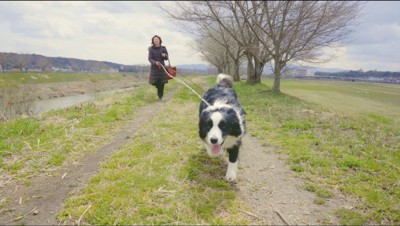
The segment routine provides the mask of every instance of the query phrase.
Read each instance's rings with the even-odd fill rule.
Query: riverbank
[[[72,104],[79,103],[108,92],[123,90],[147,84],[148,77],[146,75],[126,74],[73,74],[69,73],[47,74],[36,74],[29,73],[25,74],[2,74],[0,77],[0,121],[5,121],[19,115],[34,115],[43,111],[61,107],[67,107]]]
[[[148,78],[145,76],[131,76],[121,79],[115,79],[101,80],[94,82],[89,80],[85,81],[60,82],[54,83],[28,84],[22,85],[28,90],[32,90],[36,98],[40,100],[46,99],[50,99],[68,96],[78,95],[83,94],[89,94],[120,89],[124,89],[143,84],[146,84]]]

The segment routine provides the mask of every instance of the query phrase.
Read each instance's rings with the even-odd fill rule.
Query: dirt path
[[[330,200],[324,205],[318,205],[313,203],[317,195],[302,188],[303,181],[295,176],[283,159],[283,155],[274,152],[274,147],[262,145],[260,140],[247,134],[244,139],[239,162],[240,167],[238,173],[239,181],[238,179],[237,187],[242,198],[253,208],[254,212],[249,214],[261,219],[267,224],[272,225],[283,225],[287,224],[291,225],[295,225],[339,224],[338,219],[334,216],[333,211],[338,208],[351,208],[351,205],[342,197],[336,197]]]
[[[137,117],[133,119],[114,137],[112,141],[95,152],[90,154],[82,159],[76,164],[71,164],[53,172],[53,177],[42,176],[35,179],[30,186],[17,187],[14,190],[0,189],[1,197],[10,197],[11,203],[7,206],[11,211],[0,212],[0,224],[13,225],[17,224],[40,225],[59,224],[56,218],[56,214],[62,210],[64,199],[72,192],[77,192],[85,187],[89,179],[97,173],[99,163],[111,155],[113,151],[126,144],[129,140],[128,138],[132,136],[146,121],[165,107],[165,103],[161,102],[148,105],[140,109]],[[168,93],[164,97],[164,102],[169,100],[180,89],[176,89]]]

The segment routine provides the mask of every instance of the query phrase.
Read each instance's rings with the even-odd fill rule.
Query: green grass
[[[29,84],[52,83],[65,82],[80,81],[88,81],[111,80],[119,80],[125,77],[130,76],[137,77],[142,75],[131,74],[109,73],[56,73],[53,72],[49,73],[0,73],[0,84],[6,85],[4,87],[9,87],[13,85],[24,84]]]
[[[41,172],[45,172],[51,168],[57,167],[67,162],[71,162],[80,158],[89,152],[96,150],[99,146],[108,142],[111,134],[121,128],[130,118],[135,116],[136,109],[146,104],[156,102],[156,98],[155,89],[149,89],[153,87],[141,87],[127,93],[119,93],[65,109],[59,110],[53,110],[35,117],[24,117],[0,123],[0,168],[3,174],[8,174],[14,179],[27,182],[34,175]],[[166,91],[171,88],[167,86]],[[172,87],[178,84],[171,84]]]
[[[328,81],[324,80],[281,80],[281,87],[282,92],[301,99],[305,101],[318,104],[325,108],[332,109],[336,112],[356,119],[360,118],[367,119],[390,125],[400,126],[400,85],[396,84],[369,83],[361,82]],[[265,84],[271,85],[273,80],[265,80]]]
[[[80,193],[71,195],[65,203],[65,208],[59,215],[60,221],[75,222],[88,209],[83,218],[83,223],[92,224],[249,224],[249,220],[239,210],[246,207],[237,199],[237,194],[230,184],[223,180],[223,174],[226,164],[220,159],[210,159],[206,154],[197,134],[197,117],[198,99],[192,98],[192,94],[186,89],[181,89],[171,102],[165,103],[166,108],[155,117],[146,122],[141,128],[131,139],[130,143],[116,151],[111,158],[103,163],[98,174],[91,179],[87,187]]]
[[[265,80],[262,84],[248,85],[243,82],[235,83],[234,87],[247,114],[248,132],[265,142],[275,145],[278,152],[286,153],[288,165],[304,180],[304,189],[314,192],[317,196],[314,202],[321,205],[341,192],[351,200],[356,200],[354,209],[339,209],[335,211],[342,224],[400,224],[400,166],[400,138],[398,85],[351,83],[328,81],[282,80],[282,94],[274,94],[270,88],[271,80]],[[87,187],[79,193],[71,194],[65,204],[64,210],[59,213],[59,218],[68,223],[76,223],[81,216],[81,223],[94,224],[254,224],[239,209],[248,207],[242,203],[231,185],[222,180],[224,163],[217,159],[210,159],[206,155],[197,134],[198,98],[184,87],[174,97],[160,114],[145,123],[131,139],[129,144],[119,149],[102,164],[98,174],[91,179]],[[120,94],[64,110],[52,111],[35,118],[21,118],[0,124],[0,167],[2,172],[21,180],[25,185],[29,185],[30,176],[78,159],[109,141],[109,135],[117,131],[134,116],[137,108],[156,101],[155,87],[147,86],[127,94]],[[215,77],[189,77],[188,83],[200,93],[205,92],[200,87],[205,84],[207,88],[214,82]],[[180,84],[171,81],[167,89]]]
[[[397,104],[400,98],[396,98],[398,86],[391,86],[388,93],[382,94],[379,98],[387,97],[385,101],[378,99],[369,99],[370,95],[364,96],[355,92],[351,85],[367,89],[367,84],[344,83],[339,86],[339,82],[292,80],[282,82],[282,91],[289,93],[294,97],[283,94],[273,94],[268,86],[272,82],[267,79],[264,84],[250,86],[243,83],[236,83],[235,87],[243,105],[247,111],[248,129],[249,133],[258,137],[279,147],[279,151],[288,154],[288,163],[293,171],[298,172],[310,186],[305,188],[314,192],[319,196],[315,203],[324,204],[323,199],[328,199],[336,193],[341,192],[360,201],[355,203],[356,210],[342,210],[338,212],[343,224],[352,223],[367,223],[398,224],[400,220],[399,207],[400,199],[400,168],[398,164],[400,160],[400,126],[397,122],[400,104]],[[379,92],[383,92],[383,84],[379,84]],[[369,90],[374,88],[377,84],[370,84]],[[377,112],[374,106],[381,106]]]

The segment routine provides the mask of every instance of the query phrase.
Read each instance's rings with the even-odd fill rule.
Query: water
[[[100,92],[95,94],[85,94],[70,96],[61,97],[52,99],[39,100],[35,102],[35,109],[34,114],[39,114],[50,110],[67,108],[68,107],[82,103],[92,100],[96,98],[102,97],[116,93],[129,91],[134,89],[134,87],[130,87],[130,88],[121,89],[109,91]]]

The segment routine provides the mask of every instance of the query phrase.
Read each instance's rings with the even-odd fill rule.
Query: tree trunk
[[[254,75],[255,80],[254,78],[254,83],[261,83],[261,75],[263,70],[264,64],[258,60],[255,60],[255,68],[254,72],[255,76]]]
[[[233,76],[234,81],[240,81],[239,68],[240,70],[240,63],[239,59],[235,60],[234,61],[234,66],[233,64],[234,69]]]
[[[274,81],[272,89],[273,92],[280,93],[280,86],[281,70],[282,70],[281,65],[279,61],[280,60],[273,60],[275,61],[274,76]]]
[[[264,64],[265,63],[263,63],[252,56],[250,55],[251,56],[247,56],[248,61],[247,76],[247,82],[248,84],[252,84],[261,83],[261,75],[263,70]],[[254,61],[254,65],[253,63]]]
[[[253,63],[253,57],[249,54],[245,55],[247,56],[247,63],[248,61],[247,70],[247,82],[248,84],[252,84],[256,83],[255,74],[255,69]]]
[[[232,74],[231,71],[232,71],[231,67],[227,62],[225,65],[224,63],[224,68],[222,73],[230,75]]]

